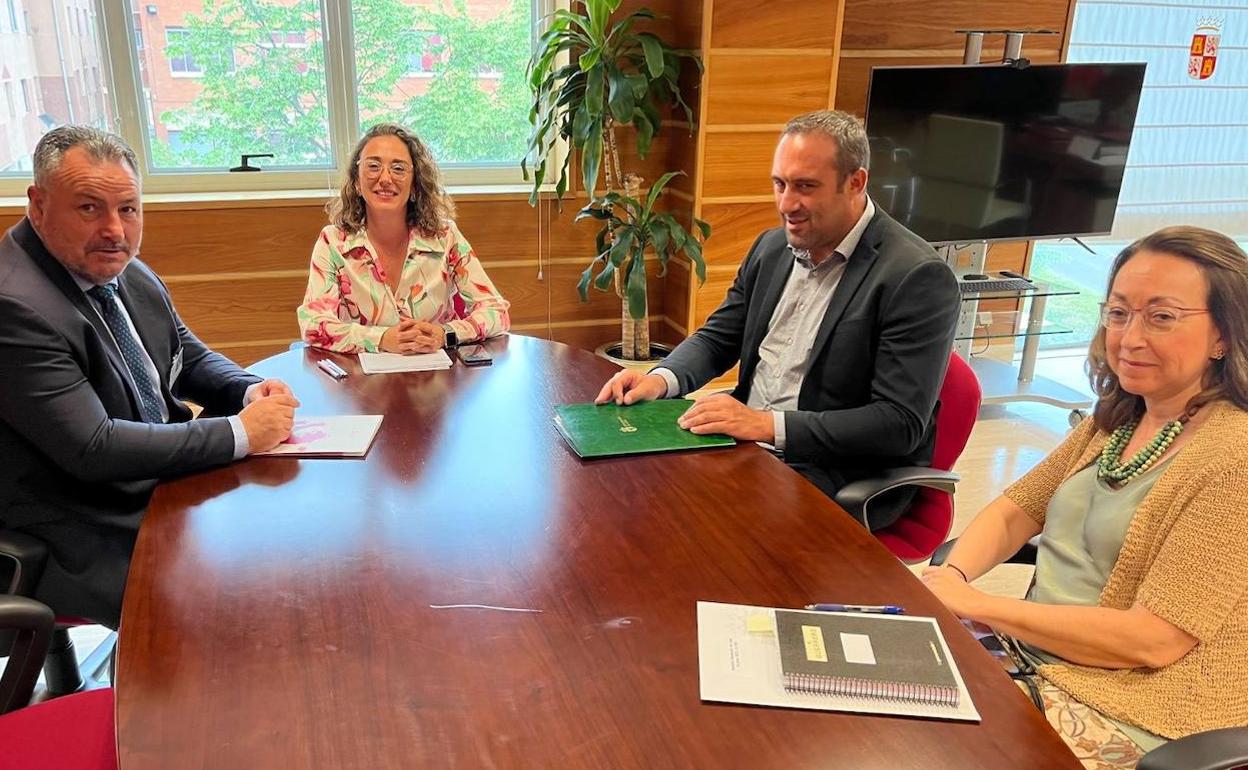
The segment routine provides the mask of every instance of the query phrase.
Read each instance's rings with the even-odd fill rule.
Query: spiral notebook
[[[959,699],[958,683],[934,621],[886,615],[775,610],[774,614],[784,688],[791,692],[878,698],[955,706]]]
[[[935,620],[928,617],[811,612],[708,602],[697,602],[700,688],[702,700],[794,708],[907,716],[977,722],[981,720]]]

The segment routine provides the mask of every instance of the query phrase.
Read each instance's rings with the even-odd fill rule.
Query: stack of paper
[[[349,416],[301,417],[296,419],[290,437],[273,449],[256,455],[307,457],[363,457],[367,452],[382,421],[382,415],[355,415]]]
[[[364,374],[445,370],[451,368],[453,362],[444,350],[439,350],[432,353],[407,355],[394,353],[359,353],[359,360]]]
[[[965,683],[933,618],[907,616],[842,614],[847,619],[880,624],[885,628],[898,624],[924,625],[931,634],[931,648],[919,651],[934,656],[941,665],[946,665],[957,690],[956,705],[914,702],[897,698],[799,692],[786,689],[781,649],[777,636],[776,610],[771,608],[698,601],[697,618],[701,696],[703,700],[805,709],[915,716],[936,719],[981,721]],[[843,633],[812,646],[811,654],[820,659],[838,656],[862,668],[888,664],[883,646],[890,644],[890,634],[864,639],[861,633]],[[787,612],[813,617],[812,626],[819,622],[819,613]]]

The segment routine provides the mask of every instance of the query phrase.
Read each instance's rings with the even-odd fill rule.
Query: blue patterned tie
[[[95,286],[87,292],[96,302],[101,311],[101,315],[112,334],[118,346],[138,392],[144,422],[157,423],[164,423],[160,407],[160,396],[155,387],[144,361],[144,353],[116,301],[117,287],[111,283],[101,286]]]

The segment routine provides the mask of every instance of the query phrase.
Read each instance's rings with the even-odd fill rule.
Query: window
[[[407,3],[389,19],[370,17],[357,8],[354,17],[359,125],[361,129],[381,120],[396,121],[415,129],[443,167],[514,168],[527,145],[529,94],[525,76],[535,15],[534,0],[498,0],[475,3],[469,0],[464,14],[451,3]],[[500,45],[505,39],[523,44]]]
[[[414,129],[430,146],[452,184],[520,183],[519,161],[527,143],[528,92],[524,72],[539,20],[569,0],[458,0],[437,4],[424,0],[115,0],[43,0],[28,6],[33,28],[60,31],[62,49],[81,53],[81,78],[63,74],[32,55],[15,68],[36,78],[34,111],[42,116],[42,131],[66,122],[95,122],[118,127],[140,156],[146,192],[158,192],[337,187],[339,170],[362,129],[380,121],[400,122]],[[13,132],[8,119],[0,117],[0,140],[14,143],[8,158],[28,154],[39,137]],[[227,174],[243,153],[273,153],[276,158],[261,161],[266,174]],[[20,194],[24,179],[0,171],[0,194]],[[94,37],[96,27],[108,38],[104,46]]]
[[[189,33],[186,29],[170,27],[166,29],[166,50],[171,74],[175,76],[190,76],[201,75],[202,71],[195,62],[192,55],[188,51]]]
[[[1103,296],[1114,256],[1131,241],[1170,224],[1194,224],[1222,232],[1248,245],[1248,145],[1241,139],[1248,127],[1248,71],[1230,58],[1239,51],[1222,51],[1210,76],[1202,79],[1189,73],[1194,36],[1248,27],[1248,9],[1158,3],[1147,0],[1100,0],[1077,3],[1067,59],[1072,62],[1147,62],[1147,69],[1112,235],[1086,239],[1093,255],[1072,242],[1039,241],[1034,246],[1031,273],[1038,278],[1078,288],[1082,292],[1077,302],[1045,314],[1057,327],[1074,329],[1076,334],[1041,337],[1043,346],[1072,346],[1085,349],[1097,327],[1097,304]],[[1200,29],[1207,22],[1221,29]],[[1214,10],[1218,19],[1205,19]]]
[[[18,106],[14,86],[12,81],[5,81],[5,93],[9,116],[14,118],[19,116]]]
[[[7,16],[8,24],[7,29],[10,31],[18,31],[18,27],[15,0],[7,0]]]
[[[415,32],[412,36],[414,45],[407,46],[407,76],[431,75],[448,52],[444,44],[442,36],[430,33]]]
[[[34,102],[30,79],[23,79],[21,82],[22,98],[24,111],[28,113],[32,111],[34,106]]]

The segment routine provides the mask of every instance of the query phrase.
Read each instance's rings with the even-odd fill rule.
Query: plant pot
[[[643,360],[627,360],[619,357],[622,347],[620,342],[602,344],[595,350],[595,354],[625,368],[638,370],[643,372],[647,371],[672,352],[672,346],[660,343],[650,342],[650,358]]]

